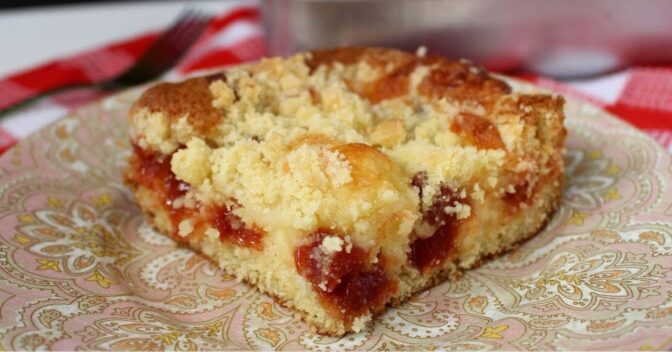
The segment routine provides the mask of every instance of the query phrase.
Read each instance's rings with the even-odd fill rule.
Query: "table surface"
[[[219,13],[239,4],[256,4],[255,0],[215,0],[211,1],[142,1],[96,4],[81,4],[39,7],[15,10],[0,11],[0,48],[4,48],[0,57],[0,78],[16,72],[58,57],[75,53],[129,37],[147,31],[160,29],[170,24],[178,15],[180,11],[189,5],[206,13]]]

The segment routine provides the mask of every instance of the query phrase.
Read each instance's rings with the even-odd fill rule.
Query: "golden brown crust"
[[[373,69],[384,72],[379,78],[372,82],[363,83],[354,81],[348,82],[353,90],[373,103],[404,96],[409,93],[410,77],[414,70],[421,65],[431,67],[428,73],[418,85],[418,92],[422,95],[434,99],[445,98],[463,102],[475,101],[489,108],[500,96],[511,93],[511,88],[504,82],[491,76],[486,71],[467,62],[459,61],[452,61],[439,56],[421,57],[400,51],[378,48],[349,47],[327,50],[313,51],[311,59],[306,62],[312,71],[323,65],[332,65],[336,63],[347,65],[363,62],[368,63]]]
[[[464,102],[475,101],[484,106],[489,113],[493,104],[502,96],[511,93],[511,88],[504,82],[493,77],[484,70],[466,62],[458,61],[450,61],[444,58],[438,57],[433,57],[428,60],[433,64],[430,72],[419,85],[418,90],[420,94],[437,99],[445,98]]]
[[[505,146],[495,125],[489,119],[469,113],[465,113],[457,116],[451,126],[451,130],[466,139],[469,143],[479,149],[504,149]]]
[[[353,143],[336,146],[333,150],[343,155],[350,164],[350,172],[352,180],[349,184],[350,187],[360,190],[385,182],[396,183],[405,183],[405,176],[402,170],[386,155],[377,149],[368,145],[360,143]]]
[[[323,65],[331,65],[337,62],[346,65],[355,64],[361,62],[366,62],[375,67],[385,68],[391,66],[393,70],[416,60],[414,55],[401,51],[382,48],[360,47],[344,47],[331,49],[311,51],[311,58],[307,60],[306,64],[313,70]]]
[[[146,90],[139,100],[135,103],[133,110],[145,108],[152,112],[159,112],[163,113],[171,120],[176,120],[182,117],[186,117],[189,122],[197,132],[207,134],[209,129],[218,124],[222,118],[220,112],[215,109],[212,104],[213,97],[209,89],[209,80],[204,77],[198,77],[175,83],[160,83]]]

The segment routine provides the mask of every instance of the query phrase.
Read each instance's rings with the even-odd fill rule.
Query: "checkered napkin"
[[[667,149],[672,151],[672,67],[634,67],[621,72],[584,81],[559,82],[533,75],[520,75],[519,77],[543,87],[550,88],[563,94],[588,101],[609,111],[647,132]],[[84,83],[112,77],[122,72],[136,61],[157,37],[159,33],[147,33],[127,40],[49,62],[37,67],[0,79],[0,110],[35,94],[68,83]],[[207,29],[177,67],[168,73],[166,77],[179,77],[194,71],[259,59],[266,53],[258,9],[251,7],[237,7],[212,19]],[[107,93],[92,89],[81,89],[50,96],[0,119],[0,154],[21,139],[83,104],[99,99]],[[93,59],[104,63],[105,70],[93,69],[86,64]]]

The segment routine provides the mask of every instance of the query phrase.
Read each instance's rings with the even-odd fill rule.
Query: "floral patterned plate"
[[[339,339],[312,334],[305,324],[267,296],[233,279],[197,254],[152,231],[134,204],[130,193],[122,183],[122,171],[129,152],[125,114],[142,89],[134,89],[82,109],[21,142],[0,159],[0,349],[106,350],[285,349],[333,350],[531,349],[671,349],[672,341],[672,171],[670,155],[642,133],[590,105],[569,99],[567,106],[566,184],[561,207],[544,231],[509,254],[468,273],[459,281],[443,284],[382,315],[371,329]]]

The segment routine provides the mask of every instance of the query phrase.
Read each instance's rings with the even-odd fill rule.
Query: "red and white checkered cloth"
[[[519,77],[564,94],[589,101],[611,112],[647,132],[667,149],[672,151],[672,66],[666,67],[634,67],[621,72],[588,80],[562,83],[533,75],[520,75]],[[0,110],[34,94],[67,83],[79,83],[95,81],[117,75],[134,63],[157,37],[159,33],[149,33],[69,57],[61,58],[34,68],[0,79]],[[239,7],[213,18],[208,28],[178,66],[166,75],[172,77],[179,77],[193,71],[259,59],[265,54],[265,47],[258,9],[253,7]],[[0,154],[21,139],[79,106],[102,97],[105,93],[92,89],[61,93],[51,96],[0,119]],[[106,63],[104,72],[91,69],[87,64],[92,59]]]

